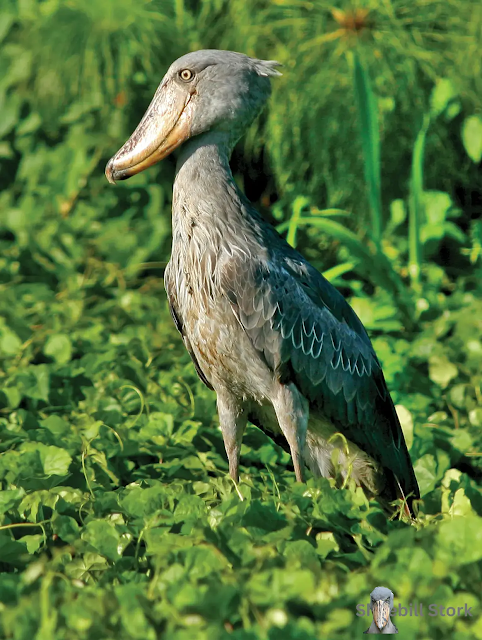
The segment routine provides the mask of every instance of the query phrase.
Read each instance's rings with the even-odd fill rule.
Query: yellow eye
[[[186,82],[187,82],[193,79],[194,75],[194,73],[189,69],[185,69],[181,71],[180,71],[179,75],[182,80]]]

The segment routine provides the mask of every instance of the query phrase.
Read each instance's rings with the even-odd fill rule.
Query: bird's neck
[[[197,174],[204,169],[209,173],[214,170],[218,175],[221,171],[229,179],[233,179],[229,164],[229,159],[231,155],[233,146],[229,136],[223,132],[208,132],[192,138],[182,146],[179,156],[176,169],[176,183],[180,180],[185,180],[188,175],[190,180],[197,177],[192,174]]]
[[[229,163],[232,147],[228,134],[210,132],[193,138],[183,145],[177,165],[173,191],[173,221],[174,227],[185,224],[189,221],[204,224],[222,225],[224,221],[245,218],[250,208],[248,201],[235,183]]]

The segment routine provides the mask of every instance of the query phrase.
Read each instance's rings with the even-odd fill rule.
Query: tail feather
[[[340,487],[344,484],[348,478],[352,478],[358,486],[361,486],[370,498],[375,498],[390,516],[403,511],[408,518],[416,518],[416,501],[420,498],[418,486],[408,453],[405,449],[408,460],[403,466],[408,472],[402,480],[392,470],[375,461],[356,445],[349,441],[327,421],[311,417],[304,454],[305,464],[315,476],[341,478]],[[269,432],[269,437],[289,454],[290,449],[284,436],[280,433]],[[258,423],[253,415],[249,418],[254,424]],[[334,448],[339,450],[338,456],[333,456]]]

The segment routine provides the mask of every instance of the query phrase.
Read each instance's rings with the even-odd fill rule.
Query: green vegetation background
[[[20,640],[291,639],[355,638],[370,625],[354,613],[376,585],[390,586],[399,602],[472,607],[472,617],[406,617],[397,621],[402,638],[482,638],[481,596],[482,578],[482,303],[481,294],[482,4],[468,0],[360,0],[359,5],[303,0],[2,0],[0,16],[0,638]],[[354,486],[339,489],[322,478],[296,485],[288,456],[253,426],[247,431],[242,452],[242,481],[237,489],[230,481],[212,394],[199,382],[169,318],[161,279],[170,248],[170,205],[174,158],[112,189],[103,176],[103,166],[133,130],[170,62],[190,49],[227,48],[282,61],[284,76],[275,80],[269,107],[234,153],[233,169],[252,200],[349,298],[371,334],[401,418],[422,493],[419,519],[412,524],[387,517]]]

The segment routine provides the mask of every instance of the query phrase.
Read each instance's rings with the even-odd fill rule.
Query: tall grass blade
[[[296,236],[299,223],[303,209],[307,207],[309,203],[309,201],[306,197],[302,196],[298,196],[294,201],[292,214],[288,226],[288,231],[286,239],[289,244],[294,247],[296,246]]]
[[[363,154],[365,179],[368,191],[372,227],[371,232],[372,237],[377,246],[380,246],[383,226],[381,196],[380,142],[379,136],[377,104],[372,90],[368,72],[362,63],[357,52],[353,52],[353,76],[355,96],[358,113]]]
[[[293,211],[290,219],[276,225],[277,231],[281,234],[288,230],[287,240],[292,246],[296,246],[296,231],[299,226],[305,224],[309,224],[309,221],[314,219],[319,216],[329,218],[350,217],[352,214],[348,211],[341,209],[334,208],[321,210],[314,208],[309,209],[313,216],[312,218],[305,217],[301,218],[301,212],[308,200],[304,198],[301,208],[297,205],[297,198],[293,205]],[[302,218],[303,222],[299,223]]]
[[[348,262],[342,263],[324,271],[323,275],[327,280],[333,284],[335,284],[341,276],[350,271],[353,271],[357,263],[353,261],[354,262]]]
[[[421,283],[420,279],[422,260],[422,249],[421,230],[423,222],[423,215],[424,175],[423,169],[425,148],[427,132],[430,125],[430,116],[425,114],[422,125],[415,142],[412,159],[409,200],[409,262],[408,267],[411,281],[412,289],[417,292],[421,292]]]
[[[373,241],[366,244],[360,240],[357,235],[338,222],[321,217],[301,217],[296,221],[299,227],[308,224],[315,226],[325,233],[338,241],[348,249],[353,262],[353,270],[365,273],[371,282],[387,291],[393,296],[394,302],[398,307],[404,318],[405,325],[408,329],[413,323],[413,308],[402,280],[388,259],[378,246]]]

